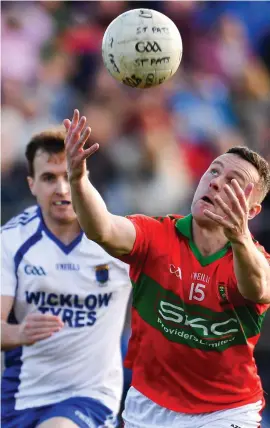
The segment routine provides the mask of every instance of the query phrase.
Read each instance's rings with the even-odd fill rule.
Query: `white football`
[[[102,55],[105,66],[111,75],[119,81],[129,86],[139,88],[147,88],[159,85],[172,77],[177,70],[181,61],[182,55],[182,41],[181,36],[176,26],[173,21],[163,14],[154,10],[148,9],[133,9],[122,14],[112,21],[108,27],[104,35],[102,45]]]

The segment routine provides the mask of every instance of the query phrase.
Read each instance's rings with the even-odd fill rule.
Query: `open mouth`
[[[59,201],[53,202],[53,205],[57,206],[61,206],[68,205],[72,202],[65,200],[61,201]]]
[[[214,204],[212,200],[207,196],[205,196],[201,198],[203,201],[209,204],[212,204],[214,207]]]

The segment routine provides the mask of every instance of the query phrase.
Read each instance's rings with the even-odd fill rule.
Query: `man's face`
[[[198,223],[205,224],[214,224],[212,220],[207,218],[204,214],[204,210],[207,209],[218,215],[223,217],[226,215],[213,199],[218,194],[228,206],[232,208],[232,205],[223,187],[227,184],[232,188],[231,180],[236,179],[243,190],[247,187],[248,183],[254,183],[254,188],[249,203],[249,213],[251,218],[258,214],[260,208],[259,199],[260,195],[257,186],[259,179],[259,174],[255,167],[247,161],[239,157],[238,155],[229,153],[230,154],[224,154],[215,159],[202,177],[200,181],[194,196],[191,207],[191,211],[194,218]]]
[[[28,177],[28,181],[31,192],[36,198],[38,203],[41,208],[44,218],[59,224],[68,224],[74,222],[76,219],[76,215],[72,207],[71,200],[71,194],[67,176],[67,164],[64,152],[51,155],[41,150],[38,150],[34,159],[34,177]]]

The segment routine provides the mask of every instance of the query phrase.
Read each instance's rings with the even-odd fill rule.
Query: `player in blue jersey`
[[[5,369],[2,380],[2,428],[90,428],[115,426],[121,398],[123,380],[120,341],[128,299],[131,290],[127,265],[113,258],[94,242],[87,239],[81,229],[71,203],[71,197],[67,174],[67,165],[64,148],[65,133],[61,131],[50,131],[35,135],[27,146],[26,155],[29,167],[28,181],[31,192],[37,198],[37,205],[29,208],[2,227],[2,283],[1,326],[2,330],[1,345],[5,353]]]

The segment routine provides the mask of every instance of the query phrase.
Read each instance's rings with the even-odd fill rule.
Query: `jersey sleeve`
[[[235,275],[233,265],[233,261],[231,264],[230,285],[236,289],[236,293],[234,297],[234,302],[236,305],[247,304],[247,303],[254,308],[258,314],[261,314],[265,312],[270,306],[270,304],[266,303],[256,303],[246,299],[242,296],[237,287],[237,280]],[[261,245],[256,241],[255,240],[255,244],[257,248],[265,257],[268,262],[269,266],[270,264],[270,254],[268,254],[262,245]]]
[[[136,231],[136,236],[134,245],[132,250],[129,254],[119,257],[123,261],[131,266],[131,277],[135,278],[142,270],[150,250],[153,257],[153,251],[155,251],[155,247],[162,238],[164,228],[159,218],[144,216],[146,215],[131,215],[126,217],[133,223]]]
[[[15,273],[15,268],[14,255],[10,249],[7,244],[7,237],[2,234],[1,257],[1,295],[6,296],[15,296],[16,291],[16,287],[17,281]]]

